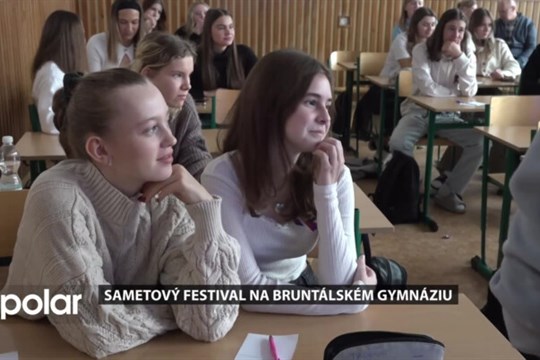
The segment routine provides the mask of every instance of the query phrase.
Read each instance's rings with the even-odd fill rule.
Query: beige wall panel
[[[278,48],[295,48],[308,52],[326,63],[331,50],[378,51],[387,51],[391,41],[391,31],[401,12],[401,0],[208,0],[211,7],[226,7],[235,19],[238,42],[250,46],[259,57]],[[55,9],[65,9],[77,12],[83,20],[87,37],[107,29],[107,21],[112,0],[0,0],[0,33],[4,35],[0,45],[0,70],[2,82],[0,89],[0,135],[10,133],[17,137],[25,130],[30,129],[26,107],[30,100],[31,85],[30,65],[39,40],[41,28],[46,17]],[[168,31],[174,31],[184,23],[191,0],[165,0],[168,19]],[[540,0],[520,0],[520,11],[534,20],[536,24],[540,24]],[[426,0],[425,4],[433,9],[438,15],[456,4],[458,0]],[[490,9],[495,16],[496,0],[479,0],[479,5]],[[350,16],[350,27],[338,27],[338,15]],[[338,76],[338,83],[343,84],[343,76]],[[20,36],[13,37],[14,32]]]

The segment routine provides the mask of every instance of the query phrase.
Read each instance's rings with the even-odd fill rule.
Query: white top
[[[117,59],[113,62],[109,61],[107,47],[107,33],[103,32],[94,35],[88,40],[87,47],[88,64],[90,72],[95,72],[118,67],[126,53],[127,53],[132,62],[134,58],[134,48],[133,44],[128,47],[123,46],[121,43],[117,43],[116,47]]]
[[[489,57],[489,59],[484,51],[485,48],[477,48],[476,54],[477,60],[477,75],[488,77],[496,70],[500,69],[505,78],[514,79],[518,77],[521,73],[521,68],[517,60],[513,56],[506,42],[502,39],[496,38],[494,42],[494,47]]]
[[[393,41],[390,48],[387,56],[385,62],[384,66],[379,76],[395,79],[401,69],[401,65],[399,64],[399,60],[409,59],[411,55],[407,50],[407,33],[400,33]]]
[[[412,57],[413,87],[413,95],[422,96],[442,97],[447,96],[474,96],[478,88],[476,77],[476,58],[473,52],[474,48],[469,46],[457,59],[452,59],[443,57],[438,61],[432,61],[428,59],[428,55],[426,43],[420,43],[413,48]],[[416,110],[423,109],[408,99],[401,104],[401,111],[404,116],[412,110]]]
[[[37,109],[42,132],[50,134],[60,134],[53,123],[54,115],[52,108],[52,103],[53,97],[57,90],[61,89],[63,86],[64,73],[54,62],[50,61],[43,64],[37,72],[33,83],[32,92],[32,97]]]
[[[242,284],[257,285],[273,285],[286,284],[298,278],[306,266],[307,255],[319,241],[318,265],[316,273],[321,284],[330,284],[334,285],[351,284],[357,268],[354,235],[354,190],[349,168],[345,169],[338,183],[325,186],[313,185],[315,206],[317,211],[317,230],[312,230],[304,224],[293,221],[283,224],[264,216],[252,217],[246,206],[244,195],[231,159],[231,153],[226,153],[210,162],[201,176],[201,182],[210,193],[222,198],[222,209],[223,225],[228,234],[237,239],[241,248],[241,258],[239,266],[239,276]],[[315,315],[324,315],[359,312],[368,305],[243,305],[246,310],[253,311]]]

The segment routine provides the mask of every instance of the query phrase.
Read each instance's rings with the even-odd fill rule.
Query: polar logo
[[[58,294],[51,297],[49,289],[45,289],[42,296],[35,294],[29,294],[21,298],[14,294],[6,294],[0,295],[0,320],[5,320],[7,315],[16,315],[22,312],[27,315],[34,316],[39,314],[48,315],[52,314],[57,315],[78,315],[78,303],[81,299],[83,295],[68,295]]]

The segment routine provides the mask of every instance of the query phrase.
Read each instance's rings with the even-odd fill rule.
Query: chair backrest
[[[37,108],[34,104],[30,104],[29,106],[28,104],[28,109],[30,118],[31,126],[31,130],[34,132],[41,132],[41,127],[38,113]]]
[[[383,67],[388,53],[386,52],[361,52],[359,58],[359,75],[362,76],[371,75],[375,75],[373,76],[379,75]]]
[[[356,61],[357,53],[353,51],[347,51],[340,50],[336,51],[333,51],[330,55],[328,63],[330,70],[335,71],[343,71],[346,70],[337,63],[341,62],[352,62]]]
[[[214,128],[218,125],[223,125],[226,117],[229,112],[234,104],[241,90],[233,89],[220,89],[222,88],[216,90],[215,96],[212,99],[212,127]]]
[[[0,203],[5,206],[0,206],[0,264],[2,259],[3,258],[9,258],[12,256],[15,243],[17,236],[18,227],[23,213],[24,206],[28,192],[28,190],[24,189],[20,191],[8,191],[0,192]],[[4,205],[9,203],[9,207]]]
[[[536,126],[540,120],[540,96],[510,95],[512,96],[495,96],[491,98],[490,107],[490,115],[489,117],[490,125],[503,126]],[[519,116],[509,116],[509,114],[519,114]]]
[[[409,69],[405,69],[400,71],[396,80],[396,87],[394,103],[394,126],[396,125],[400,117],[400,106],[401,100],[413,94],[413,80],[412,71]]]
[[[412,95],[413,93],[413,77],[412,72],[409,68],[409,70],[401,70],[399,73],[397,80],[397,89],[398,89],[397,93],[399,97],[407,97]]]

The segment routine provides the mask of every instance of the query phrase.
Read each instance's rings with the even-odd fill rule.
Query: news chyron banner
[[[285,304],[325,304],[329,305],[352,304],[458,304],[458,285],[412,285],[404,287],[387,287],[377,288],[370,286],[331,286],[301,287],[292,285],[268,286],[244,286],[99,286],[99,304],[270,304],[274,305]]]

